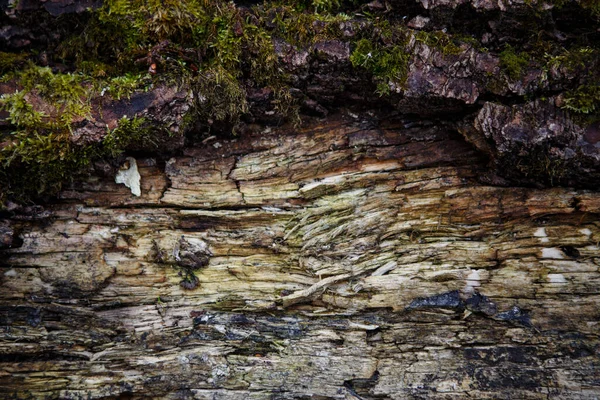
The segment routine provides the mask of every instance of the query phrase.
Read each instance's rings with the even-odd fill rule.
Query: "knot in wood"
[[[205,267],[209,264],[210,257],[214,254],[208,249],[207,243],[199,239],[182,236],[175,246],[173,253],[175,259],[178,266],[186,269],[195,270]]]

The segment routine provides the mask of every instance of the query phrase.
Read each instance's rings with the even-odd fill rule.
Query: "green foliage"
[[[575,90],[567,92],[565,95],[563,108],[578,113],[589,114],[599,109],[600,103],[600,85],[582,85]]]
[[[133,93],[142,88],[147,88],[146,81],[141,74],[135,74],[129,73],[123,76],[119,76],[108,79],[102,86],[101,93],[102,95],[106,93],[116,100],[119,100],[125,98],[129,99]]]
[[[198,101],[197,108],[203,117],[208,118],[213,118],[219,121],[230,120],[235,125],[243,113],[247,112],[248,108],[245,91],[239,83],[234,75],[221,66],[219,66],[205,72],[198,77],[196,92],[198,93],[197,100]]]
[[[40,195],[56,193],[61,187],[64,182],[70,180],[89,163],[89,157],[86,153],[88,148],[73,148],[70,143],[68,133],[54,132],[50,133],[25,131],[16,131],[10,144],[3,146],[0,150],[0,165],[4,168],[0,169],[0,183],[4,190],[0,194],[0,204],[4,201],[7,195],[11,195],[18,200],[26,200]],[[18,175],[10,173],[15,170],[19,170]]]
[[[342,0],[286,0],[282,1],[274,1],[273,5],[277,7],[289,7],[299,14],[306,11],[313,12],[317,14],[327,15],[339,8],[342,4]]]
[[[18,80],[19,85],[23,87],[23,92],[35,92],[52,107],[60,122],[69,126],[75,117],[82,117],[88,115],[90,111],[89,100],[90,93],[89,86],[85,86],[83,77],[79,75],[69,74],[55,74],[47,67],[41,67],[30,64],[28,68],[19,73]]]
[[[523,75],[524,69],[528,66],[530,61],[530,57],[526,53],[522,52],[517,53],[512,46],[508,45],[504,49],[500,54],[500,65],[503,71],[512,79],[518,79]]]
[[[82,75],[91,77],[92,78],[100,79],[105,77],[110,74],[106,71],[113,71],[112,67],[102,62],[96,61],[80,60],[77,64],[77,69]]]
[[[322,12],[329,12],[336,8],[340,6],[340,0],[312,0],[311,2],[314,9],[317,13]]]
[[[178,0],[149,0],[143,1],[137,0],[126,2],[122,0],[118,0],[114,3],[129,3],[130,7],[127,9],[125,15],[129,17],[133,16],[134,27],[141,31],[142,35],[147,36],[155,37],[159,40],[164,40],[169,39],[174,40],[185,41],[186,36],[194,27],[198,20],[203,14],[203,6],[201,1],[193,0],[182,1]],[[130,6],[136,7],[135,12]]]
[[[378,84],[377,91],[381,96],[389,93],[389,83],[391,82],[397,85],[403,85],[407,77],[409,53],[407,54],[404,48],[396,45],[390,46],[384,46],[378,45],[367,39],[361,39],[356,44],[356,46],[350,57],[350,61],[354,67],[360,67],[365,69],[372,73]]]
[[[541,180],[546,184],[553,187],[564,183],[565,178],[569,176],[569,162],[561,158],[553,157],[547,145],[542,146],[536,146],[526,151],[527,157],[517,156],[514,165],[515,169],[526,177],[534,177]]]
[[[72,155],[71,146],[69,145],[67,135],[58,133],[42,134],[38,133],[30,134],[30,132],[18,131],[14,133],[14,139],[11,145],[2,148],[2,156],[1,160],[4,166],[16,161],[27,164],[39,164],[43,169],[43,165],[50,165],[66,161],[71,161]]]
[[[25,63],[29,56],[29,53],[12,53],[4,52],[0,51],[0,74],[3,74],[12,70],[19,67]]]
[[[122,120],[118,128],[108,134],[101,145],[91,146],[74,146],[70,140],[72,124],[91,113],[90,97],[97,92],[85,76],[77,74],[66,74],[54,73],[48,68],[29,64],[24,70],[14,72],[9,76],[20,89],[11,94],[4,94],[0,99],[0,109],[7,111],[9,115],[7,119],[13,127],[13,131],[0,149],[0,187],[4,188],[0,196],[0,204],[8,194],[22,200],[41,195],[54,193],[60,189],[62,184],[78,174],[86,167],[95,156],[117,156],[132,142],[147,143],[152,140],[151,130],[140,119]],[[112,96],[118,98],[128,96],[145,81],[138,75],[128,75],[95,82]]]
[[[90,111],[89,100],[89,87],[81,76],[72,74],[55,74],[49,68],[36,66],[30,63],[22,70],[10,72],[3,79],[11,79],[19,89],[15,93],[3,95],[0,99],[0,108],[8,112],[8,120],[14,128],[0,149],[0,185],[3,189],[0,195],[0,204],[8,194],[23,200],[43,194],[56,192],[62,184],[89,163],[89,158],[85,154],[88,148],[74,148],[69,141],[70,129],[74,119],[88,115]]]
[[[275,110],[282,115],[287,117],[293,125],[298,126],[300,125],[301,121],[299,113],[299,108],[289,89],[285,87],[281,87],[275,91],[274,96],[273,102],[275,106]]]
[[[376,50],[374,44],[370,40],[366,39],[362,39],[356,43],[356,46],[350,57],[350,61],[351,61],[354,67],[361,67],[370,70],[374,69],[376,65],[374,54]]]
[[[461,53],[462,51],[459,45],[457,45],[452,37],[444,32],[440,31],[426,32],[428,31],[417,31],[415,34],[415,39],[418,41],[423,43],[432,48],[440,49],[444,55],[456,55]]]
[[[598,51],[588,46],[567,50],[563,48],[557,55],[551,55],[547,53],[543,56],[546,60],[545,70],[549,70],[552,69],[563,70],[569,73],[575,73],[588,67],[598,55]]]
[[[137,117],[130,119],[123,117],[118,123],[118,127],[109,132],[104,138],[102,142],[102,147],[100,151],[104,154],[110,157],[115,157],[122,153],[127,147],[133,143],[146,147],[151,147],[147,144],[152,144],[157,145],[153,141],[155,131],[145,118]]]
[[[35,111],[33,106],[25,99],[25,92],[21,91],[18,91],[13,94],[5,94],[0,97],[0,110],[6,110],[9,114],[7,120],[12,124],[20,128],[34,128],[41,124],[44,113],[42,112]]]
[[[10,193],[19,198],[35,197],[41,193],[52,193],[59,189],[62,182],[76,174],[95,157],[114,157],[129,147],[148,147],[156,144],[159,130],[142,118],[124,119],[99,144],[83,148],[70,143],[70,131],[74,123],[88,117],[91,112],[91,99],[100,95],[119,100],[128,99],[135,92],[162,81],[191,87],[195,92],[195,113],[184,116],[188,124],[199,116],[206,120],[231,122],[234,126],[248,109],[243,81],[250,81],[271,89],[273,93],[273,105],[278,112],[287,115],[294,122],[298,122],[298,107],[288,88],[287,77],[280,67],[271,36],[273,30],[266,27],[265,15],[256,10],[256,19],[243,16],[233,3],[210,0],[132,0],[107,0],[99,10],[91,11],[82,28],[64,41],[52,53],[56,60],[77,67],[73,73],[53,73],[50,68],[26,64],[29,54],[17,55],[1,52],[0,71],[11,73],[3,78],[15,82],[18,92],[4,95],[0,101],[0,107],[8,112],[13,131],[1,149],[0,185],[4,188],[3,195]],[[305,12],[301,19],[307,21],[306,39],[328,34],[329,28],[317,32],[312,23],[322,18],[334,32],[334,26],[346,17],[334,18]],[[304,28],[291,13],[284,23],[293,37]],[[315,11],[324,13],[337,5],[338,1],[318,1],[311,5]],[[145,72],[151,64],[156,64],[154,77]],[[25,69],[12,71],[23,64]],[[283,25],[277,25],[274,31],[281,29]]]
[[[65,127],[69,127],[75,118],[87,116],[90,112],[89,97],[91,93],[89,85],[86,85],[82,76],[71,74],[55,74],[47,67],[39,67],[30,63],[23,71],[14,72],[9,75],[21,89],[12,94],[5,94],[0,101],[0,108],[9,112],[9,121],[18,128],[24,128],[33,129],[38,128],[51,129]],[[29,97],[38,97],[41,103],[35,107],[29,102]],[[36,111],[36,107],[46,109],[48,112]]]
[[[191,86],[199,90],[197,106],[200,116],[214,120],[232,119],[235,123],[247,109],[244,90],[240,83],[240,79],[250,79],[258,84],[272,88],[276,92],[285,92],[287,78],[281,71],[270,34],[263,26],[264,20],[244,18],[233,3],[207,0],[174,1],[108,0],[92,17],[83,34],[71,39],[69,47],[64,49],[63,57],[76,60],[76,64],[87,73],[107,79],[98,89],[116,99],[127,97],[148,84],[141,73],[141,66],[155,63],[159,71],[153,79]],[[121,37],[112,38],[113,31],[119,32]],[[248,52],[252,57],[242,58],[242,52]],[[293,107],[281,107],[289,110],[290,115],[294,114]]]
[[[290,6],[281,6],[266,9],[262,11],[257,11],[257,15],[262,22],[269,25],[269,30],[273,36],[280,37],[290,44],[301,47],[307,46],[321,40],[335,39],[339,39],[341,35],[340,30],[340,23],[347,21],[351,18],[345,14],[335,14],[337,15],[302,12]]]

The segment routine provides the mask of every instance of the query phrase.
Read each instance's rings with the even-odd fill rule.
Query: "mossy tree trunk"
[[[595,1],[544,2],[436,0],[260,2],[180,1],[146,2],[50,0],[0,3],[0,205],[0,398],[335,399],[461,399],[465,398],[596,399],[600,396],[600,122],[600,9]]]
[[[341,115],[299,131],[287,130],[229,140],[216,139],[201,147],[192,148],[162,164],[151,158],[137,158],[141,181],[141,197],[109,178],[93,177],[62,192],[58,203],[15,213],[6,223],[14,235],[13,247],[4,251],[2,266],[2,327],[0,379],[3,396],[66,398],[144,397],[167,398],[354,398],[596,398],[599,393],[598,324],[600,313],[598,249],[600,193],[565,189],[536,189],[484,186],[476,178],[486,170],[485,160],[458,135],[442,127],[389,118],[369,127],[361,117]]]

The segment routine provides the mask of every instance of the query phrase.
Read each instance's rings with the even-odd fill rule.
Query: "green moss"
[[[240,116],[248,110],[248,106],[245,91],[234,75],[222,67],[215,67],[200,75],[195,82],[196,86],[195,90],[198,94],[196,107],[201,116],[210,119],[221,121],[227,120],[232,121],[234,126],[239,120]]]
[[[88,148],[74,148],[69,141],[71,124],[75,118],[86,116],[90,110],[88,98],[89,92],[81,76],[70,74],[54,74],[48,67],[39,67],[30,63],[22,70],[5,75],[4,79],[11,79],[19,89],[15,93],[3,95],[0,101],[0,108],[10,113],[7,119],[12,125],[13,131],[7,135],[3,145],[0,149],[0,184],[3,188],[0,198],[1,203],[9,194],[20,200],[55,192],[59,189],[62,183],[68,180],[89,163]]]
[[[126,100],[135,92],[166,82],[191,88],[194,93],[194,111],[184,117],[187,126],[199,117],[204,121],[223,121],[235,126],[249,109],[246,97],[246,87],[269,88],[273,108],[291,121],[298,122],[298,106],[289,88],[290,77],[286,74],[275,51],[274,39],[281,39],[298,48],[310,49],[314,43],[325,40],[352,40],[351,64],[358,70],[369,71],[380,95],[387,95],[392,87],[403,87],[407,77],[410,57],[409,36],[447,55],[460,54],[462,43],[479,44],[475,39],[448,35],[441,31],[413,33],[401,23],[390,22],[389,18],[360,11],[368,17],[351,23],[348,14],[335,13],[351,3],[357,7],[361,2],[333,0],[311,0],[266,2],[251,8],[237,8],[234,3],[214,0],[106,0],[100,9],[88,13],[69,38],[47,53],[54,55],[53,63],[60,62],[76,68],[69,73],[54,73],[48,68],[27,63],[28,54],[16,55],[0,52],[0,70],[17,84],[18,92],[2,97],[0,107],[8,111],[13,133],[8,135],[11,144],[2,149],[3,174],[13,174],[9,181],[14,188],[17,175],[11,168],[29,168],[53,154],[78,155],[83,166],[94,157],[115,156],[140,141],[147,149],[157,143],[164,130],[152,127],[144,119],[121,120],[117,129],[110,132],[99,146],[83,149],[73,147],[67,139],[72,124],[87,117],[90,112],[90,99],[103,95],[106,99]],[[533,60],[546,60],[549,69],[558,66],[578,73],[590,65],[587,43],[580,42],[580,50],[559,51],[555,47],[528,49],[529,54],[518,52],[508,45],[500,55],[502,69],[512,79],[518,79]],[[596,86],[587,84],[567,94],[566,108],[580,112],[592,112],[597,109]],[[584,7],[594,8],[598,0],[583,0]],[[351,30],[352,39],[347,39],[341,29]],[[30,101],[34,95],[42,99],[42,105]],[[53,177],[66,178],[68,174],[57,171]],[[148,73],[150,65],[157,73]],[[71,174],[73,164],[66,163]],[[491,84],[500,84],[500,78]]]
[[[86,84],[83,76],[72,74],[55,74],[47,67],[38,67],[30,63],[26,69],[8,75],[19,88],[14,94],[4,95],[0,101],[0,108],[7,110],[10,114],[9,120],[17,129],[45,129],[62,131],[64,127],[69,129],[74,119],[87,116],[90,112],[89,98],[91,94],[91,87]],[[37,98],[37,106],[30,103],[30,98]],[[45,111],[36,111],[36,108],[47,110]]]
[[[565,94],[563,108],[577,113],[588,114],[600,109],[600,85],[596,84],[591,84],[589,85],[580,85],[577,89],[570,91]]]
[[[544,53],[545,63],[544,69],[547,71],[554,69],[572,74],[582,72],[592,64],[594,60],[598,58],[598,51],[588,46],[578,47],[569,50],[562,48],[554,54],[547,52]]]
[[[77,173],[76,168],[87,165],[94,157],[114,157],[129,147],[151,148],[165,133],[141,119],[121,120],[117,128],[108,133],[102,143],[85,149],[72,145],[68,137],[73,124],[88,117],[91,111],[90,99],[104,96],[118,100],[127,99],[135,92],[163,82],[176,83],[194,89],[196,102],[193,112],[185,116],[186,123],[190,125],[195,118],[236,123],[248,109],[243,81],[271,88],[274,94],[273,105],[278,112],[288,115],[291,120],[298,121],[298,108],[287,86],[287,77],[280,68],[271,37],[264,20],[242,16],[234,4],[211,0],[167,1],[149,0],[107,0],[99,10],[90,13],[82,30],[76,32],[53,51],[54,60],[76,66],[76,70],[69,73],[53,73],[50,68],[25,63],[29,56],[2,53],[1,70],[6,75],[1,79],[13,82],[18,89],[16,93],[4,95],[0,101],[0,107],[9,113],[8,120],[12,125],[12,132],[2,146],[0,182],[5,189],[3,196],[9,193],[20,198],[46,193],[54,193],[63,181]],[[336,2],[317,2],[313,6],[323,12]],[[156,75],[147,74],[150,64],[156,64]],[[25,181],[34,181],[37,175],[38,184],[30,185]],[[251,54],[248,58],[242,57],[242,53]]]
[[[6,110],[9,114],[7,120],[14,125],[21,128],[34,128],[40,125],[45,114],[42,112],[35,111],[33,106],[26,100],[25,95],[26,93],[22,91],[18,91],[13,94],[5,94],[0,97],[0,110]]]
[[[504,49],[500,54],[500,67],[510,78],[515,80],[520,79],[523,73],[525,68],[527,68],[530,62],[530,57],[526,53],[522,52],[516,52],[512,46],[508,45]]]
[[[440,31],[426,32],[428,31],[417,31],[415,34],[415,39],[420,42],[425,43],[427,46],[441,50],[443,54],[448,55],[456,55],[461,53],[462,51],[460,47],[451,36],[444,32]]]
[[[381,96],[390,93],[390,82],[400,86],[404,85],[407,77],[409,56],[403,46],[394,45],[392,46],[386,46],[378,45],[367,39],[361,39],[357,43],[350,57],[350,61],[355,68],[359,67],[367,70],[372,73],[377,83],[377,91]]]
[[[117,156],[128,147],[152,148],[165,133],[140,118],[120,120],[117,128],[107,133],[102,143],[82,148],[69,142],[72,125],[90,116],[92,98],[128,99],[132,94],[163,82],[173,83],[192,88],[195,93],[194,111],[185,116],[185,124],[191,124],[197,117],[207,121],[225,121],[234,126],[248,110],[245,87],[251,85],[266,87],[273,93],[272,104],[276,112],[299,124],[299,108],[289,89],[288,77],[280,66],[272,36],[282,38],[293,45],[307,46],[318,41],[341,38],[340,24],[351,19],[345,14],[330,14],[342,3],[337,0],[310,0],[299,2],[270,3],[242,12],[234,4],[211,0],[190,0],[182,2],[173,0],[106,0],[102,7],[82,19],[82,27],[48,53],[54,56],[52,63],[60,62],[77,68],[68,73],[54,73],[51,69],[28,62],[29,54],[2,53],[0,69],[5,75],[2,79],[15,83],[18,89],[15,93],[5,95],[0,101],[0,107],[8,112],[12,130],[2,148],[0,182],[7,192],[21,198],[55,192],[65,180],[71,179],[95,158]],[[374,74],[382,94],[389,90],[389,81],[399,84],[405,79],[407,56],[401,46],[390,45],[401,32],[384,20],[365,28],[356,28],[363,37],[371,36],[374,48],[373,60],[360,59],[362,43],[353,54],[353,64],[366,68]],[[156,71],[154,75],[147,73],[151,63]]]
[[[341,0],[312,0],[311,2],[314,9],[317,13],[322,12],[329,12],[339,7],[341,2],[339,1]]]
[[[273,7],[262,10],[256,10],[258,18],[266,25],[271,26],[271,28],[267,28],[273,35],[281,38],[290,44],[300,47],[306,47],[319,41],[333,39],[338,39],[341,37],[340,24],[349,20],[350,17],[342,13],[334,15],[328,14],[319,14],[307,12],[300,12],[291,6],[281,6],[277,7]]]
[[[516,169],[526,177],[532,177],[543,180],[545,184],[553,187],[564,183],[569,174],[570,168],[569,163],[565,160],[549,156],[550,152],[546,145],[541,147],[537,147],[526,152],[527,158],[517,156],[514,164]]]
[[[29,54],[27,53],[9,53],[0,51],[0,74],[3,74],[21,66],[28,60]]]
[[[56,132],[51,133],[24,131],[17,131],[12,134],[11,143],[0,148],[0,163],[3,167],[0,171],[0,182],[3,189],[0,195],[0,205],[9,196],[17,200],[23,201],[43,195],[56,193],[64,183],[70,180],[89,164],[90,158],[88,154],[89,148],[75,148],[70,144],[68,132],[64,133]],[[18,175],[14,175],[14,171],[18,171]]]
[[[69,127],[74,118],[87,116],[90,112],[89,99],[91,93],[82,76],[73,74],[55,74],[47,67],[39,67],[30,63],[25,69],[11,73],[7,77],[11,77],[20,89],[20,93],[4,98],[5,107],[11,107],[15,113],[24,112],[24,118],[12,117],[14,125],[21,128],[26,127],[22,122],[33,115],[33,106],[20,104],[26,100],[26,96],[30,93],[34,96],[38,96],[48,110],[46,119],[35,118],[27,124],[27,128],[40,122],[49,123],[55,123]],[[15,107],[20,108],[18,111]]]
[[[131,143],[136,143],[145,148],[149,148],[152,144],[156,145],[153,141],[155,128],[145,118],[136,117],[129,119],[124,117],[118,122],[118,127],[109,132],[103,139],[102,144],[101,152],[110,157],[115,157],[122,153]]]
[[[481,42],[477,39],[475,37],[461,34],[456,34],[452,36],[452,41],[460,47],[460,43],[465,43],[471,46],[478,51],[486,53],[490,50],[483,46]]]
[[[110,71],[114,68],[102,62],[85,60],[82,60],[76,64],[77,70],[82,74],[90,77],[96,79],[102,79],[110,75],[107,71]]]
[[[94,82],[98,86],[105,89],[96,88],[85,75],[77,74],[66,74],[54,73],[48,68],[29,64],[24,70],[12,72],[8,77],[19,89],[15,93],[3,95],[0,99],[0,109],[8,112],[7,120],[12,126],[12,132],[6,134],[0,152],[0,185],[3,189],[0,195],[0,204],[10,195],[16,199],[25,200],[57,192],[64,183],[80,175],[94,158],[107,156],[113,157],[119,154],[128,146],[135,142],[143,146],[149,146],[155,136],[156,128],[137,118],[121,120],[117,129],[109,132],[102,143],[94,146],[76,146],[71,143],[71,130],[74,123],[89,116],[91,111],[90,98],[102,90],[117,98],[129,96],[134,90],[138,90],[143,79],[139,76],[127,75]]]
[[[270,85],[282,83],[288,78],[283,75],[281,68],[279,68],[278,59],[271,36],[265,31],[259,27],[253,24],[248,24],[245,28],[245,46],[251,57],[245,61],[249,64],[250,76],[254,78],[259,85]]]
[[[117,100],[124,98],[129,99],[134,92],[141,90],[147,90],[151,82],[146,78],[148,77],[141,74],[135,74],[129,73],[122,76],[113,77],[105,81],[99,81],[100,87],[100,94],[102,95],[106,94]]]
[[[592,114],[596,112],[600,109],[600,77],[598,73],[597,67],[600,61],[600,52],[592,47],[584,46],[571,49],[562,49],[557,55],[546,55],[546,63],[544,68],[546,72],[553,71],[557,72],[562,76],[580,76],[579,85],[571,90],[565,92],[563,102],[562,108],[580,114]],[[587,117],[581,120],[584,123]]]

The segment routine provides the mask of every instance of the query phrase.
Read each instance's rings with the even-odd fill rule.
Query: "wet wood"
[[[228,140],[214,140],[166,161],[138,158],[142,193],[139,198],[110,178],[95,176],[64,191],[57,203],[35,213],[9,215],[2,223],[2,243],[13,243],[1,253],[0,391],[3,398],[118,398],[122,396],[185,399],[289,399],[296,398],[337,399],[464,398],[593,399],[600,396],[600,255],[600,192],[483,186],[476,177],[486,172],[486,161],[454,131],[443,126],[388,120],[375,127],[346,115],[297,130],[282,130]]]

